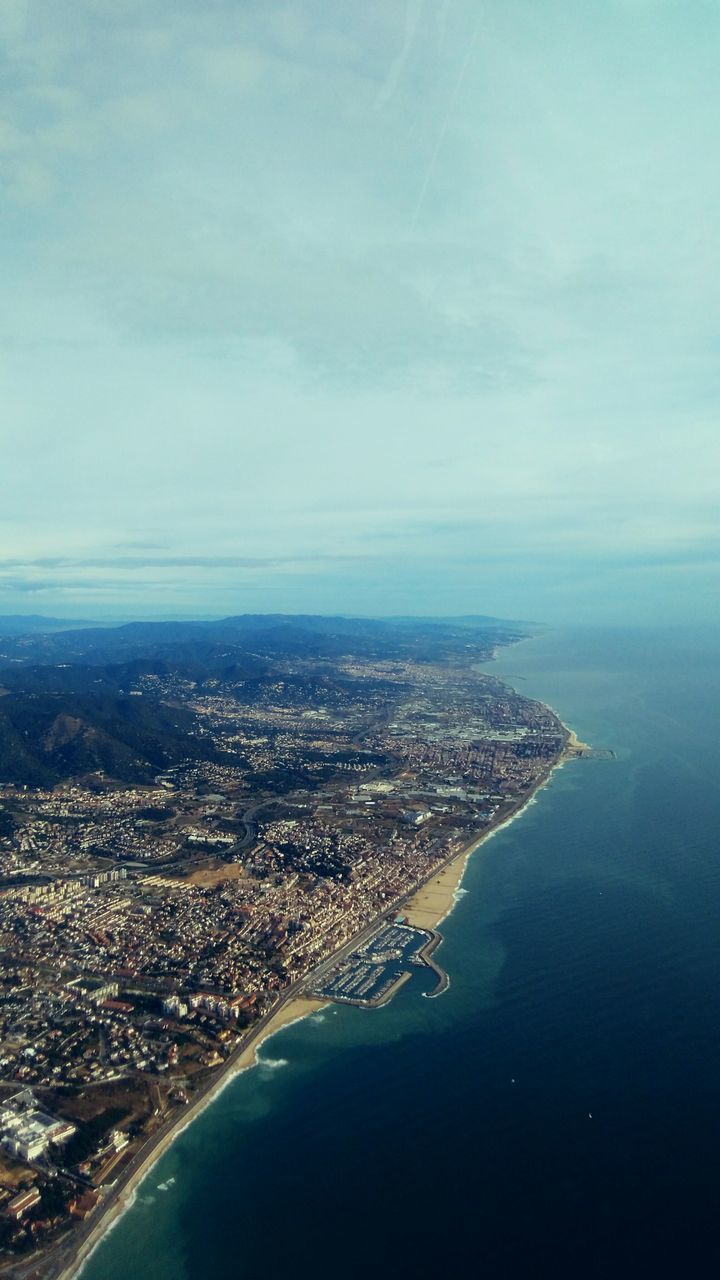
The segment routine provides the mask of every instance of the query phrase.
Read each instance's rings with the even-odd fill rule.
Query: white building
[[[76,1126],[70,1122],[52,1117],[40,1109],[31,1090],[24,1090],[0,1104],[0,1146],[11,1155],[30,1164],[45,1154],[51,1144],[60,1144],[68,1140],[76,1131]]]

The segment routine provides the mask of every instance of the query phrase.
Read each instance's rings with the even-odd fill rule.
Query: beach
[[[565,760],[585,756],[593,752],[593,748],[589,745],[579,740],[576,734],[573,730],[569,730],[569,735],[566,743],[561,762]]]
[[[482,841],[482,837],[463,851],[451,862],[416,892],[406,905],[404,912],[410,924],[421,929],[434,929],[452,910],[469,858]]]
[[[279,1008],[255,1041],[247,1045],[234,1065],[233,1073],[248,1069],[256,1064],[258,1059],[258,1051],[261,1045],[268,1039],[286,1026],[324,1008],[327,1002],[320,999],[315,999],[303,996],[299,996],[290,1000]]]

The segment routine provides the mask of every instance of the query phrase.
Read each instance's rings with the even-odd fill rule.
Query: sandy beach
[[[563,760],[585,756],[593,753],[593,748],[589,745],[579,740],[576,734],[573,730],[569,730],[569,736],[563,754]]]
[[[468,860],[483,839],[480,839],[459,853],[456,858],[416,892],[403,910],[410,924],[423,929],[433,929],[449,914],[455,903],[457,890],[460,886]]]
[[[233,1075],[256,1065],[258,1050],[265,1041],[284,1027],[305,1017],[325,1007],[327,1001],[302,996],[290,1000],[277,1011],[255,1041],[249,1044],[242,1053],[233,1066]]]

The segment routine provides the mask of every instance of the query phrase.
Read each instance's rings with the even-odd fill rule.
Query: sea
[[[180,1136],[139,1186],[135,1200],[84,1265],[83,1280],[256,1280],[483,1276],[488,1278],[716,1276],[720,1254],[720,633],[679,629],[547,631],[502,652],[487,670],[553,707],[581,739],[614,755],[565,764],[518,818],[490,838],[471,858],[438,957],[451,979],[446,994],[428,999],[435,978],[418,972],[389,1006],[373,1012],[332,1006],[284,1029],[261,1046],[261,1065],[235,1078]]]

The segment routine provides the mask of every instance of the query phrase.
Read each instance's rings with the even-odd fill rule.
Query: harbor
[[[448,987],[448,977],[433,958],[433,953],[441,940],[441,935],[433,929],[420,929],[408,924],[405,917],[400,916],[392,924],[387,924],[369,940],[337,962],[315,974],[308,992],[313,998],[354,1005],[365,1008],[376,1008],[389,1002],[401,987],[412,977],[413,969],[427,967],[435,973],[437,980],[434,990],[430,994],[436,996]]]

